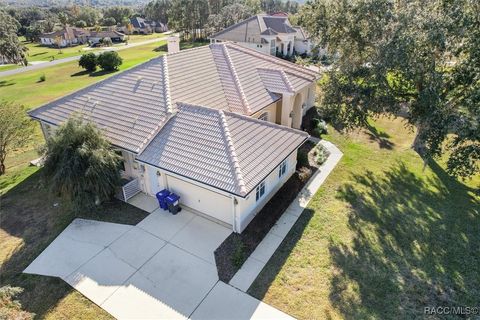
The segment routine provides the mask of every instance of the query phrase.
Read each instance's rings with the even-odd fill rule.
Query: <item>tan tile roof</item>
[[[31,116],[51,124],[59,125],[75,113],[82,114],[85,119],[95,122],[104,132],[113,145],[135,152],[139,151],[153,136],[160,129],[167,117],[167,113],[173,111],[168,103],[168,88],[165,84],[165,67],[163,59],[154,59],[139,66],[118,74],[29,112]]]
[[[180,103],[176,115],[167,122],[157,135],[137,158],[138,160],[225,191],[244,197],[258,185],[272,171],[307,139],[308,133],[256,119],[225,111]]]
[[[114,145],[138,153],[164,123],[168,112],[174,112],[172,105],[177,101],[248,115],[255,113],[279,99],[275,93],[283,93],[284,89],[297,90],[315,80],[317,74],[309,69],[230,43],[221,43],[182,51],[157,58],[128,70],[43,106],[30,112],[31,116],[55,125],[62,123],[74,112],[82,113],[89,119],[105,130],[107,136]]]

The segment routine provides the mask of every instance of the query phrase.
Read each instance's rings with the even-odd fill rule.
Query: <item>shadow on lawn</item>
[[[118,70],[109,71],[101,70],[96,71],[92,72],[86,70],[82,70],[84,71],[81,71],[71,74],[71,77],[74,77],[88,75],[91,77],[96,77],[101,76],[112,73],[118,72]]]
[[[112,201],[87,214],[77,215],[49,192],[42,181],[42,170],[38,170],[1,197],[0,207],[1,213],[0,227],[7,235],[5,239],[5,249],[12,252],[6,261],[0,261],[0,286],[7,285],[22,287],[24,291],[19,298],[25,310],[35,313],[39,318],[43,318],[48,311],[56,306],[60,300],[73,290],[69,285],[59,278],[25,274],[21,273],[63,230],[76,217],[127,224],[136,224],[149,214],[148,213],[117,200]],[[103,312],[99,307],[97,312]],[[54,206],[54,202],[60,205]]]
[[[369,131],[365,131],[365,132],[371,141],[376,141],[378,144],[380,148],[389,150],[393,149],[393,148],[395,144],[391,141],[389,140],[390,136],[388,133],[381,131],[377,131],[379,130],[375,127],[369,124],[367,124],[367,130]]]
[[[353,176],[354,183],[345,185],[340,192],[340,198],[347,201],[354,208],[349,220],[349,226],[354,234],[352,246],[330,243],[330,251],[336,271],[331,283],[332,287],[330,297],[333,305],[348,319],[375,318],[406,318],[423,317],[424,306],[478,306],[480,292],[480,272],[478,268],[480,260],[480,201],[473,196],[474,190],[451,178],[434,161],[428,164],[435,174],[432,178],[416,176],[401,163],[383,175],[376,175],[371,172]]]

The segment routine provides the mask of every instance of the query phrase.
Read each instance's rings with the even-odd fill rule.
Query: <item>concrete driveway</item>
[[[157,209],[137,225],[133,226],[79,219],[74,220],[31,264],[24,272],[36,274],[60,277],[88,298],[118,319],[248,319],[252,318],[267,319],[291,318],[289,316],[255,299],[231,286],[219,281],[215,264],[213,252],[232,231],[227,228],[184,209],[178,215],[174,216],[160,209]]]

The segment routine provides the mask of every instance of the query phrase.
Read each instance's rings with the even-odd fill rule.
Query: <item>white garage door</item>
[[[228,224],[232,225],[232,202],[231,198],[225,196],[171,176],[167,175],[168,189],[180,196],[180,203],[185,205],[202,213],[224,222]]]

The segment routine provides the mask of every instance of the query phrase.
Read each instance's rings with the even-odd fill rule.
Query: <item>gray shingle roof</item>
[[[255,113],[279,99],[275,93],[283,93],[287,82],[295,91],[310,83],[318,77],[315,72],[289,62],[230,43],[220,43],[182,51],[157,58],[111,77],[60,99],[47,104],[30,112],[31,117],[56,125],[61,124],[75,112],[84,114],[84,117],[94,122],[102,129],[113,144],[138,154],[160,129],[178,101],[248,115]]]
[[[151,142],[137,158],[138,160],[225,191],[244,197],[251,191],[286,158],[304,142],[308,135],[304,132],[230,112],[186,104],[179,104],[177,114],[169,120]]]
[[[288,17],[284,16],[272,16],[264,14],[258,14],[228,27],[210,36],[209,38],[216,39],[221,39],[231,41],[241,41],[246,42],[248,38],[260,35],[269,35],[288,34],[297,33],[297,30],[292,27],[289,22]],[[260,41],[260,37],[256,40]]]

